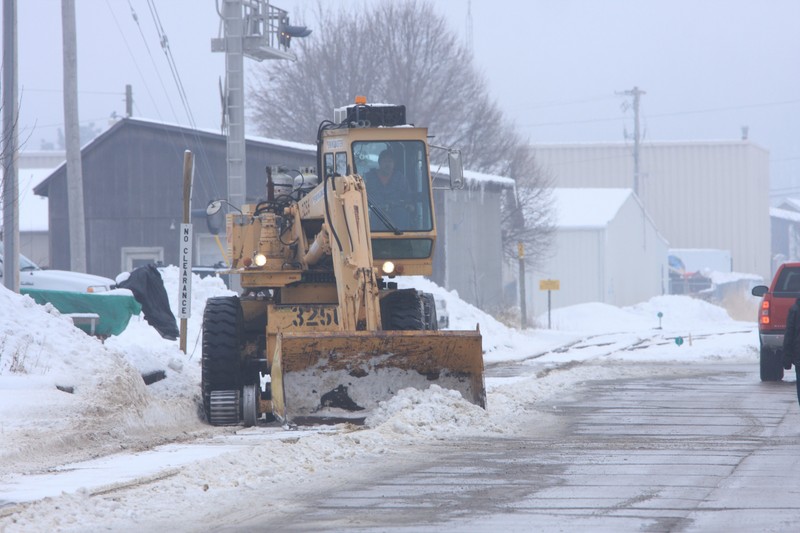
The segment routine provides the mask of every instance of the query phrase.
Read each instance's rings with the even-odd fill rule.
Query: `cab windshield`
[[[400,233],[408,231],[429,231],[433,229],[430,199],[430,180],[427,168],[427,161],[424,142],[418,141],[389,141],[371,142],[357,141],[352,144],[355,172],[362,176],[366,184],[368,200],[370,205],[370,224],[372,232],[387,232]]]

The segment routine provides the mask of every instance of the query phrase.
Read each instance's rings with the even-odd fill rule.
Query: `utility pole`
[[[132,85],[126,83],[125,90],[126,117],[128,118],[132,117],[133,111],[133,104]]]
[[[63,65],[64,106],[68,205],[68,219],[70,250],[70,269],[77,272],[86,272],[86,243],[83,187],[77,88],[77,58],[75,0],[62,0]]]
[[[19,203],[17,158],[18,150],[18,128],[17,121],[18,115],[17,92],[17,13],[16,0],[3,0],[3,55],[2,59],[3,105],[3,173],[2,177],[3,201],[3,229],[2,234],[4,258],[3,267],[3,278],[5,287],[14,292],[19,292]]]
[[[639,111],[640,97],[647,93],[635,86],[632,90],[625,91],[617,94],[633,97],[634,123],[634,177],[633,188],[638,197],[640,191],[640,144],[641,140],[640,125],[640,115]]]

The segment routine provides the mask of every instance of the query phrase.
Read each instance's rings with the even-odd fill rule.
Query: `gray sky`
[[[749,139],[769,150],[773,189],[800,185],[800,2],[795,0],[474,0],[430,0],[450,22],[452,29],[466,38],[470,10],[473,47],[477,68],[486,76],[492,94],[505,112],[533,142],[622,141],[625,130],[633,132],[633,112],[622,108],[627,99],[617,94],[637,86],[646,92],[640,106],[646,140],[739,140],[742,126],[749,126]],[[135,116],[189,124],[156,32],[154,18],[146,0],[77,0],[80,121],[104,128],[112,113],[124,114],[124,84],[133,84]],[[18,0],[21,140],[31,149],[39,149],[42,140],[54,141],[63,119],[60,0]],[[210,52],[210,39],[217,36],[220,26],[213,0],[154,0],[160,22],[166,34],[197,126],[217,130],[220,123],[219,79],[224,73],[223,55]],[[276,0],[273,4],[289,11],[293,24],[319,25],[311,16],[315,0]],[[365,4],[364,0],[329,0],[353,9]],[[246,59],[247,79],[253,81],[255,62]]]

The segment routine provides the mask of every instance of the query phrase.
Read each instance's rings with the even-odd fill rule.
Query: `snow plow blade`
[[[278,335],[271,371],[272,412],[281,422],[298,424],[351,422],[360,424],[380,402],[387,400],[404,388],[424,389],[435,383],[443,388],[457,390],[467,401],[485,408],[485,392],[481,336],[479,331],[379,331],[375,332],[350,332],[284,333]]]

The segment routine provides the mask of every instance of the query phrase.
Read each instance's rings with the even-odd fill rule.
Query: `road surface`
[[[225,531],[249,531],[266,527],[273,531],[509,532],[536,531],[787,531],[797,529],[800,494],[800,414],[792,382],[760,383],[757,366],[723,364],[698,366],[698,373],[689,377],[671,377],[668,366],[661,377],[588,383],[579,395],[540,407],[549,416],[512,437],[472,439],[468,442],[435,444],[411,462],[374,465],[368,478],[342,480],[341,486],[291,494],[293,508],[290,513],[260,512],[257,507],[230,511]],[[274,502],[282,498],[279,488],[264,496]]]

